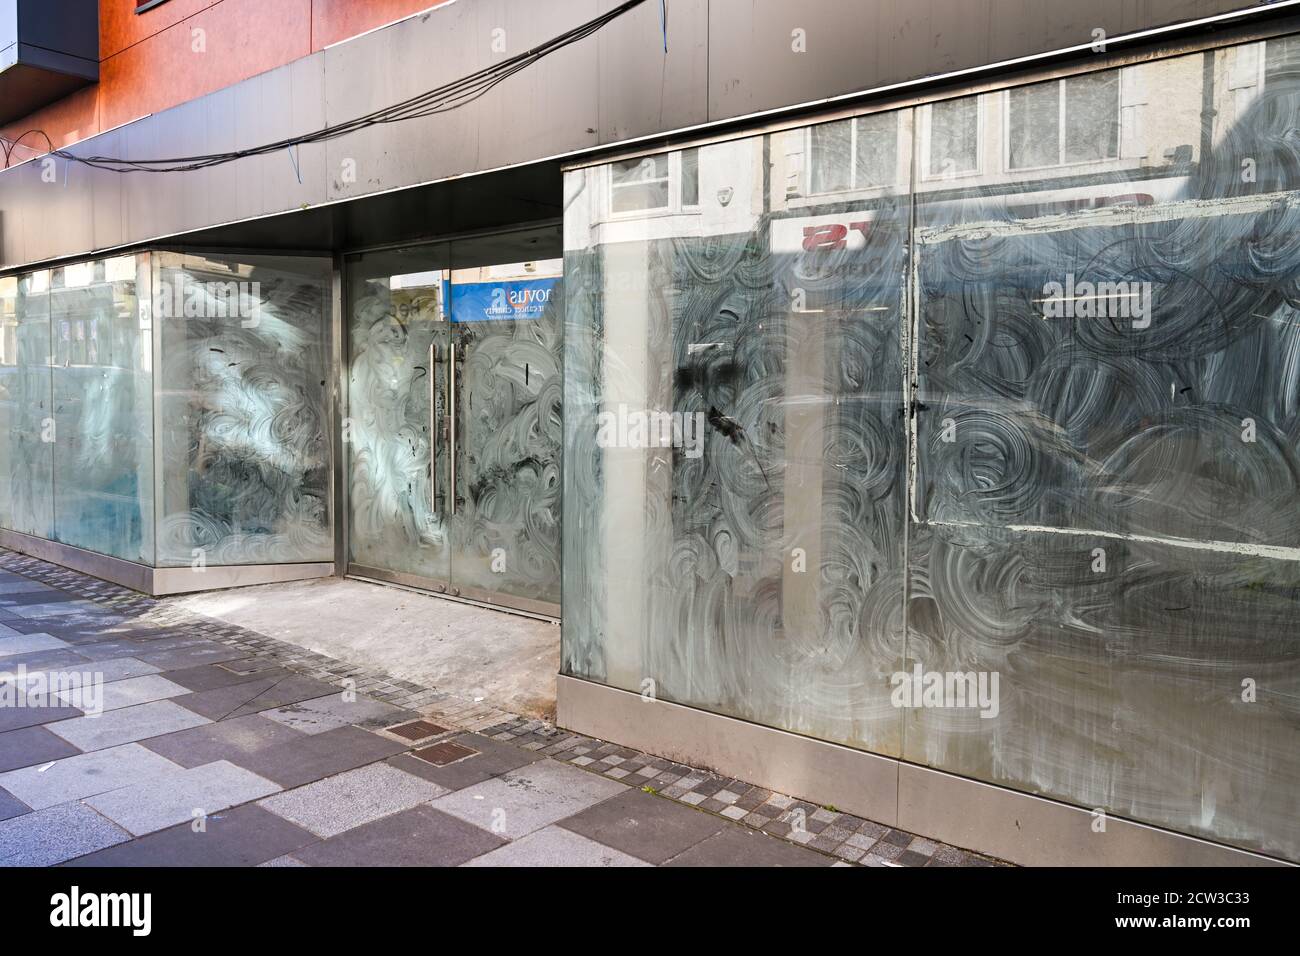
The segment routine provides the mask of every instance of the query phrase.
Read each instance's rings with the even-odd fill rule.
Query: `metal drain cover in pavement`
[[[449,741],[444,742],[413,752],[413,756],[417,757],[438,766],[444,766],[480,752]]]
[[[417,720],[386,728],[386,732],[411,741],[426,739],[447,732],[449,729],[425,720]]]

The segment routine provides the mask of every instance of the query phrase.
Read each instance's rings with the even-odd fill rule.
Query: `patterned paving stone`
[[[280,744],[291,743],[302,738],[302,734],[274,721],[266,720],[260,713],[214,722],[152,738],[142,742],[143,746],[169,759],[183,767],[189,768],[224,759],[238,764],[242,759]]]
[[[469,867],[643,867],[651,865],[642,860],[553,824],[463,864]]]
[[[828,866],[834,863],[834,859],[763,833],[728,824],[725,829],[683,852],[667,862],[666,866],[719,867],[752,867],[756,866],[809,867]]]
[[[143,780],[154,781],[165,779],[181,769],[174,763],[133,743],[116,747],[73,756],[0,774],[0,785],[35,809],[42,809],[131,785]]]
[[[292,853],[293,857],[310,866],[456,866],[499,847],[504,841],[490,832],[438,811],[427,803],[367,824]]]
[[[569,816],[625,790],[623,785],[556,762],[548,758],[480,784],[458,791],[433,802],[435,808],[495,833],[515,839]]]
[[[203,766],[179,771],[157,781],[137,784],[88,798],[85,802],[134,835],[140,835],[216,813],[236,805],[264,797],[279,790],[277,785],[227,761],[218,761]]]
[[[130,835],[88,807],[79,803],[68,803],[19,816],[0,822],[0,866],[50,866],[128,840]]]
[[[449,792],[438,785],[398,769],[386,763],[378,763],[340,774],[263,800],[260,806],[323,838],[330,837],[374,820],[435,799]]]
[[[349,725],[370,728],[380,728],[414,716],[412,712],[362,696],[346,701],[341,691],[337,690],[330,695],[306,700],[263,712],[265,717],[307,734],[314,734]]]
[[[669,799],[633,790],[626,791],[561,821],[560,826],[650,863],[660,864],[719,832],[726,824],[724,818],[677,804]]]
[[[0,734],[0,773],[34,765],[39,765],[76,755],[81,752],[72,745],[41,727],[33,726]]]
[[[318,839],[310,833],[254,804],[246,804],[208,817],[203,830],[196,832],[191,823],[183,823],[79,858],[67,864],[71,866],[157,866],[180,867],[203,866],[258,866],[314,842]]]
[[[0,788],[0,822],[29,812],[30,808],[24,803],[2,788]]]
[[[168,700],[163,700],[106,712],[97,716],[88,715],[49,724],[48,729],[84,751],[98,750],[129,742],[137,741],[206,723],[207,719]]]
[[[352,727],[346,727],[314,735],[300,735],[297,739],[263,749],[249,755],[231,758],[233,762],[278,784],[286,789],[299,786],[364,765],[386,759],[404,751],[406,747],[367,731]]]

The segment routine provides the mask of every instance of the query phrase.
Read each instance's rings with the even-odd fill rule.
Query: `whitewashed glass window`
[[[1119,101],[1119,71],[1108,71],[1011,89],[1007,95],[1008,165],[1010,169],[1031,169],[1112,159],[1118,157]]]
[[[812,195],[875,188],[892,184],[895,180],[898,144],[898,113],[888,112],[818,125],[809,129],[810,178],[809,189]]]
[[[927,176],[936,177],[977,172],[980,166],[979,159],[979,96],[972,96],[959,99],[938,102],[926,108],[928,121]]]

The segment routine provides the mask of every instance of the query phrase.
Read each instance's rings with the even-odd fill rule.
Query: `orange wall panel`
[[[1,129],[0,135],[12,140],[30,129],[44,130],[57,147],[64,147],[147,114],[169,108],[298,59],[324,47],[436,5],[437,0],[170,0],[137,16],[134,0],[100,0],[100,81]],[[21,143],[43,153],[45,137],[29,133]],[[205,52],[195,52],[195,29],[204,31]],[[33,153],[20,148],[13,157],[16,162]]]
[[[317,50],[383,25],[438,5],[438,0],[371,0],[362,3],[355,0],[314,0],[312,12],[313,20],[313,49]]]

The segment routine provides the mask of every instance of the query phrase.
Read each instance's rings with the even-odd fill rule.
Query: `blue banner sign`
[[[543,279],[455,284],[451,285],[451,322],[465,322],[540,319],[549,303],[555,287],[560,280],[556,277]]]

